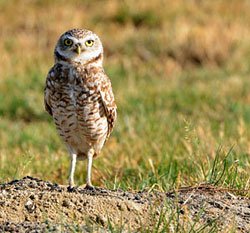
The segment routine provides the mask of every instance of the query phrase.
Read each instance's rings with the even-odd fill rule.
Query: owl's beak
[[[74,50],[79,56],[81,53],[81,46],[78,44],[77,43],[75,50]]]

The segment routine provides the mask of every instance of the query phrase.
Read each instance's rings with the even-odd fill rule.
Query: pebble
[[[25,207],[29,213],[32,213],[35,209],[35,205],[33,201],[29,200],[25,203]]]

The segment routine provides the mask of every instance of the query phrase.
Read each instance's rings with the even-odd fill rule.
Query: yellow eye
[[[85,43],[86,46],[89,47],[93,46],[94,42],[93,40],[87,40]]]
[[[71,46],[73,43],[74,42],[70,39],[65,39],[64,41],[64,45],[69,46]]]

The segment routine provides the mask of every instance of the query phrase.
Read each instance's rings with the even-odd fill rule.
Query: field
[[[69,166],[69,158],[66,148],[58,136],[52,118],[44,111],[43,100],[43,92],[46,75],[53,62],[53,50],[58,37],[66,30],[77,27],[91,29],[99,35],[103,42],[105,55],[104,68],[111,80],[118,108],[118,119],[115,129],[100,156],[94,161],[93,174],[93,184],[109,189],[120,189],[129,191],[152,190],[165,192],[182,187],[207,184],[226,189],[235,190],[246,198],[250,197],[250,44],[249,16],[250,2],[246,0],[190,1],[181,0],[171,1],[164,0],[146,1],[141,0],[133,1],[89,1],[9,0],[0,0],[0,7],[0,172],[0,184],[29,175],[53,182],[66,185]],[[78,185],[85,183],[86,163],[80,161],[77,165],[75,180]],[[190,232],[187,225],[183,230]]]

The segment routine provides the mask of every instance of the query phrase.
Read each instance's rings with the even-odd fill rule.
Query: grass
[[[51,118],[45,113],[43,105],[43,89],[46,75],[53,62],[53,47],[59,35],[66,30],[73,27],[82,27],[91,29],[102,37],[105,50],[105,71],[111,78],[118,107],[118,120],[114,131],[101,156],[94,161],[93,184],[112,188],[119,188],[130,190],[154,189],[165,191],[182,186],[194,185],[205,182],[215,185],[229,188],[250,190],[250,94],[249,65],[250,49],[248,23],[250,19],[249,12],[250,6],[248,1],[188,1],[180,0],[162,5],[162,1],[122,1],[43,1],[7,1],[1,0],[0,5],[0,24],[3,25],[0,35],[0,64],[0,183],[30,175],[62,184],[67,184],[69,160],[65,147],[58,136]],[[85,180],[86,163],[78,162],[76,173],[76,182],[81,185]]]

